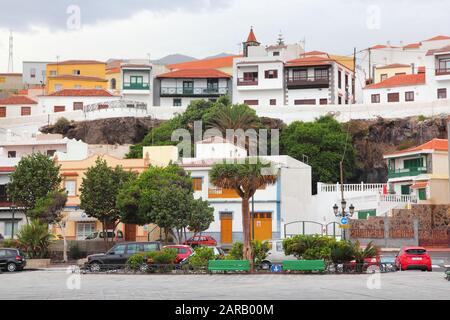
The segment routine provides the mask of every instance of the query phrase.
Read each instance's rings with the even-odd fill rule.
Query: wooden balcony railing
[[[237,80],[237,85],[240,86],[251,86],[258,85],[258,78],[249,79],[239,78]]]
[[[329,77],[327,76],[318,77],[314,76],[300,77],[302,76],[288,76],[286,80],[287,80],[287,84],[288,88],[301,87],[328,87],[329,85]]]
[[[450,68],[438,68],[440,69],[436,69],[436,73],[437,77],[439,75],[450,75]]]

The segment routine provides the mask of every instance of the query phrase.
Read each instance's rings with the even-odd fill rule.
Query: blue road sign
[[[278,273],[282,272],[282,265],[278,264],[275,264],[271,265],[271,272],[274,273]]]
[[[344,217],[342,219],[341,217],[340,223],[343,225],[347,225],[348,223],[348,218]]]

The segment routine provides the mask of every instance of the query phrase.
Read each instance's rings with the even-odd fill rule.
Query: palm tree
[[[361,272],[363,268],[365,258],[371,258],[376,257],[379,251],[378,247],[374,245],[372,241],[368,243],[366,247],[362,249],[359,241],[356,241],[353,245],[353,256],[356,262],[356,270],[357,272]]]
[[[246,130],[251,129],[256,129],[261,127],[261,123],[255,111],[246,105],[240,104],[234,105],[224,105],[219,107],[212,118],[208,120],[207,127],[211,128],[215,128],[219,130],[224,134],[226,134],[226,130],[229,129],[237,130],[238,129]]]
[[[253,158],[247,158],[244,163],[237,163],[236,160],[233,164],[225,163],[215,164],[209,174],[211,182],[216,186],[222,188],[235,190],[242,199],[242,207],[243,243],[243,259],[251,262],[251,269],[253,272],[253,255],[251,247],[251,239],[250,218],[249,201],[258,189],[270,185],[275,184],[277,180],[277,174],[265,174],[272,165],[269,163],[264,163],[257,159],[252,159],[256,161],[249,161]]]

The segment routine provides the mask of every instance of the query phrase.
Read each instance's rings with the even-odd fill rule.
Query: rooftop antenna
[[[284,45],[284,40],[283,35],[281,29],[278,36],[277,43],[279,45]]]
[[[13,60],[13,35],[12,30],[10,30],[9,43],[9,53],[8,68],[8,72],[11,73],[14,71]]]

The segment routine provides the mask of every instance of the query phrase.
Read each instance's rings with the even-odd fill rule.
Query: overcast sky
[[[306,50],[320,50],[338,54],[350,55],[355,47],[362,49],[374,44],[389,41],[393,44],[416,42],[439,34],[450,35],[450,24],[448,18],[450,10],[450,1],[446,0],[245,0],[172,0],[166,1],[140,0],[0,0],[0,72],[6,71],[8,62],[8,40],[10,28],[14,33],[14,71],[20,72],[22,60],[55,60],[57,55],[63,60],[72,59],[147,58],[150,53],[153,60],[172,53],[181,53],[200,58],[224,52],[239,53],[238,44],[245,40],[251,25],[255,28],[256,37],[263,44],[274,43],[280,30],[288,44],[306,39]]]

